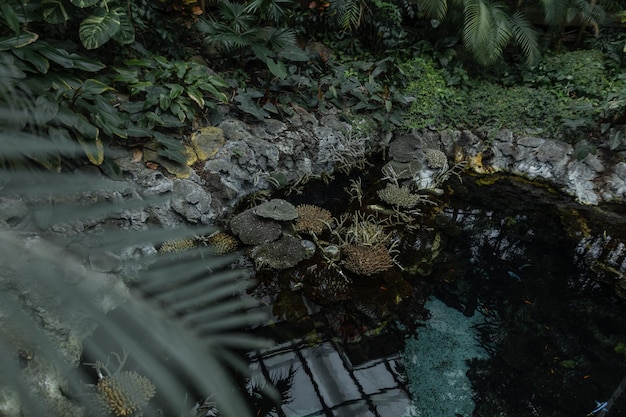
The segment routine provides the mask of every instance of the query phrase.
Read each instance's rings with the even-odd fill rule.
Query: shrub
[[[557,54],[545,57],[535,70],[525,73],[524,80],[527,85],[545,87],[560,95],[566,95],[573,98],[582,97],[602,98],[608,86],[608,81],[605,75],[604,55],[599,50],[581,50]]]
[[[454,94],[452,89],[447,87],[443,72],[435,68],[434,64],[430,61],[422,58],[415,58],[399,66],[400,73],[405,77],[406,86],[404,93],[414,99],[406,116],[408,127],[413,128],[421,128],[438,124],[442,116],[444,102]]]
[[[458,91],[455,102],[448,101],[442,109],[440,125],[446,125],[456,128],[476,129],[481,128],[495,129],[506,128],[516,131],[523,131],[539,129],[545,133],[557,136],[561,128],[563,118],[574,117],[574,111],[570,106],[570,101],[556,96],[550,92],[525,86],[504,87],[494,83],[482,82],[476,84],[474,88],[467,91]]]

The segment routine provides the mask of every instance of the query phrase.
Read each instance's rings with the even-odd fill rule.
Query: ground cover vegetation
[[[301,1],[281,0],[217,1],[174,0],[5,0],[0,3],[0,79],[1,133],[6,146],[0,148],[0,166],[11,171],[25,166],[62,173],[85,163],[97,166],[113,178],[120,174],[106,156],[110,143],[130,147],[148,146],[173,162],[184,163],[183,144],[187,135],[199,126],[218,123],[226,112],[254,121],[272,117],[286,119],[300,111],[317,112],[335,111],[354,124],[357,134],[415,128],[440,128],[471,129],[488,136],[502,128],[554,137],[574,143],[580,158],[602,146],[615,151],[626,150],[626,74],[623,67],[626,38],[622,24],[624,3],[616,0],[544,0],[540,2],[475,0],[323,0]]]

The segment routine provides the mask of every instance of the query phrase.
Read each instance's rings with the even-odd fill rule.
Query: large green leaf
[[[203,95],[199,90],[193,87],[189,86],[185,91],[187,95],[190,98],[201,108],[204,108],[205,103]]]
[[[45,74],[48,72],[50,65],[49,61],[44,57],[40,54],[35,51],[31,48],[21,48],[17,49],[14,49],[13,52],[17,57],[23,61],[27,62],[33,66],[39,73]]]
[[[0,10],[5,20],[9,27],[15,34],[19,34],[20,30],[20,24],[17,16],[15,12],[11,6],[5,2],[0,3]]]
[[[49,23],[54,24],[60,24],[65,22],[69,20],[70,18],[69,14],[66,9],[66,2],[62,0],[41,0],[41,6],[44,20]]]
[[[35,103],[37,111],[34,113],[35,123],[42,125],[47,123],[54,118],[55,118],[59,110],[59,105],[55,100],[48,97],[42,96],[38,96]]]
[[[286,68],[284,64],[280,61],[277,62],[270,58],[267,58],[266,63],[269,69],[272,73],[272,74],[281,79],[285,79],[288,75],[287,69]]]
[[[100,165],[104,159],[104,148],[99,133],[99,129],[88,121],[83,115],[78,114],[73,127],[75,128],[78,133],[76,136],[79,143],[85,152],[90,162],[95,165]]]
[[[0,38],[0,51],[5,51],[23,47],[32,43],[36,41],[40,37],[36,34],[28,31],[23,31],[17,35],[9,37],[4,37]]]
[[[135,30],[132,22],[130,18],[126,12],[122,9],[118,9],[118,14],[120,18],[120,27],[116,34],[112,38],[119,43],[124,45],[131,44],[135,41]]]
[[[97,95],[101,94],[106,91],[110,91],[115,90],[110,86],[100,81],[95,79],[88,79],[83,82],[81,89],[82,93],[92,95]]]
[[[89,72],[96,72],[101,70],[105,68],[106,66],[100,62],[95,60],[90,59],[75,53],[72,53],[68,56],[73,60],[74,68]]]
[[[88,49],[95,49],[101,46],[112,38],[120,29],[121,24],[120,20],[120,16],[117,9],[111,9],[107,10],[103,8],[96,8],[93,13],[82,21],[79,28],[79,37],[84,47]]]
[[[51,61],[56,63],[64,68],[74,68],[74,61],[70,58],[69,54],[66,50],[55,47],[45,42],[41,42],[34,43],[33,47],[42,55]]]

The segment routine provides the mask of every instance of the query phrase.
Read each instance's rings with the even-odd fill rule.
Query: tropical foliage
[[[53,233],[60,225],[152,204],[142,199],[120,199],[113,204],[99,197],[103,179],[66,174],[89,163],[113,179],[119,176],[115,165],[108,159],[109,145],[150,146],[174,162],[184,163],[182,140],[195,126],[218,121],[228,111],[257,120],[291,117],[298,111],[339,112],[345,119],[383,131],[401,128],[471,128],[487,135],[500,128],[533,129],[576,143],[580,158],[602,146],[618,151],[626,149],[626,82],[622,73],[624,36],[594,38],[593,51],[554,53],[544,48],[562,46],[565,25],[579,21],[578,38],[599,33],[605,9],[620,5],[584,0],[544,0],[539,3],[486,0],[332,0],[317,0],[303,4],[285,0],[216,1],[80,0],[6,0],[0,2],[0,200],[23,199],[23,209],[0,225],[0,275],[2,318],[10,314],[28,342],[62,370],[77,364],[65,364],[15,291],[34,299],[47,294],[62,301],[68,312],[84,311],[112,339],[127,349],[141,371],[156,384],[164,402],[177,409],[189,388],[214,395],[225,414],[241,416],[247,412],[232,388],[234,382],[225,363],[245,369],[230,353],[257,347],[259,343],[238,331],[259,317],[249,301],[229,295],[242,293],[247,284],[225,266],[231,261],[200,248],[188,252],[150,256],[125,265],[134,272],[131,295],[116,297],[118,320],[89,304],[96,284],[81,264],[98,248],[113,252],[180,239],[207,232],[202,230],[152,230],[134,234],[108,230],[71,237]],[[0,378],[20,395],[29,415],[55,414],[37,401],[30,401],[21,377],[14,336],[6,333],[0,342],[0,358],[5,365]],[[65,375],[79,400],[90,377]],[[86,348],[94,357],[107,357],[104,347],[86,341]],[[109,191],[127,195],[127,183],[106,182]],[[542,22],[529,21],[533,8],[541,9]],[[547,36],[532,23],[547,24]],[[84,196],[92,196],[93,204],[82,204]],[[25,245],[33,237],[40,245]],[[526,63],[517,62],[518,51]]]

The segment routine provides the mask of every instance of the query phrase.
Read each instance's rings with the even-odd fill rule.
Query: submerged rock
[[[290,268],[302,261],[311,258],[315,251],[315,243],[290,236],[284,236],[276,241],[263,244],[255,247],[251,252],[251,256],[259,269],[264,268],[276,270],[280,270]]]
[[[258,245],[274,241],[278,239],[282,232],[282,225],[276,221],[264,219],[256,215],[253,209],[248,209],[234,216],[230,223],[231,230],[244,244],[251,245]]]
[[[263,203],[253,208],[253,212],[258,216],[281,221],[290,221],[296,219],[298,216],[298,212],[292,204],[282,199],[273,199]]]

